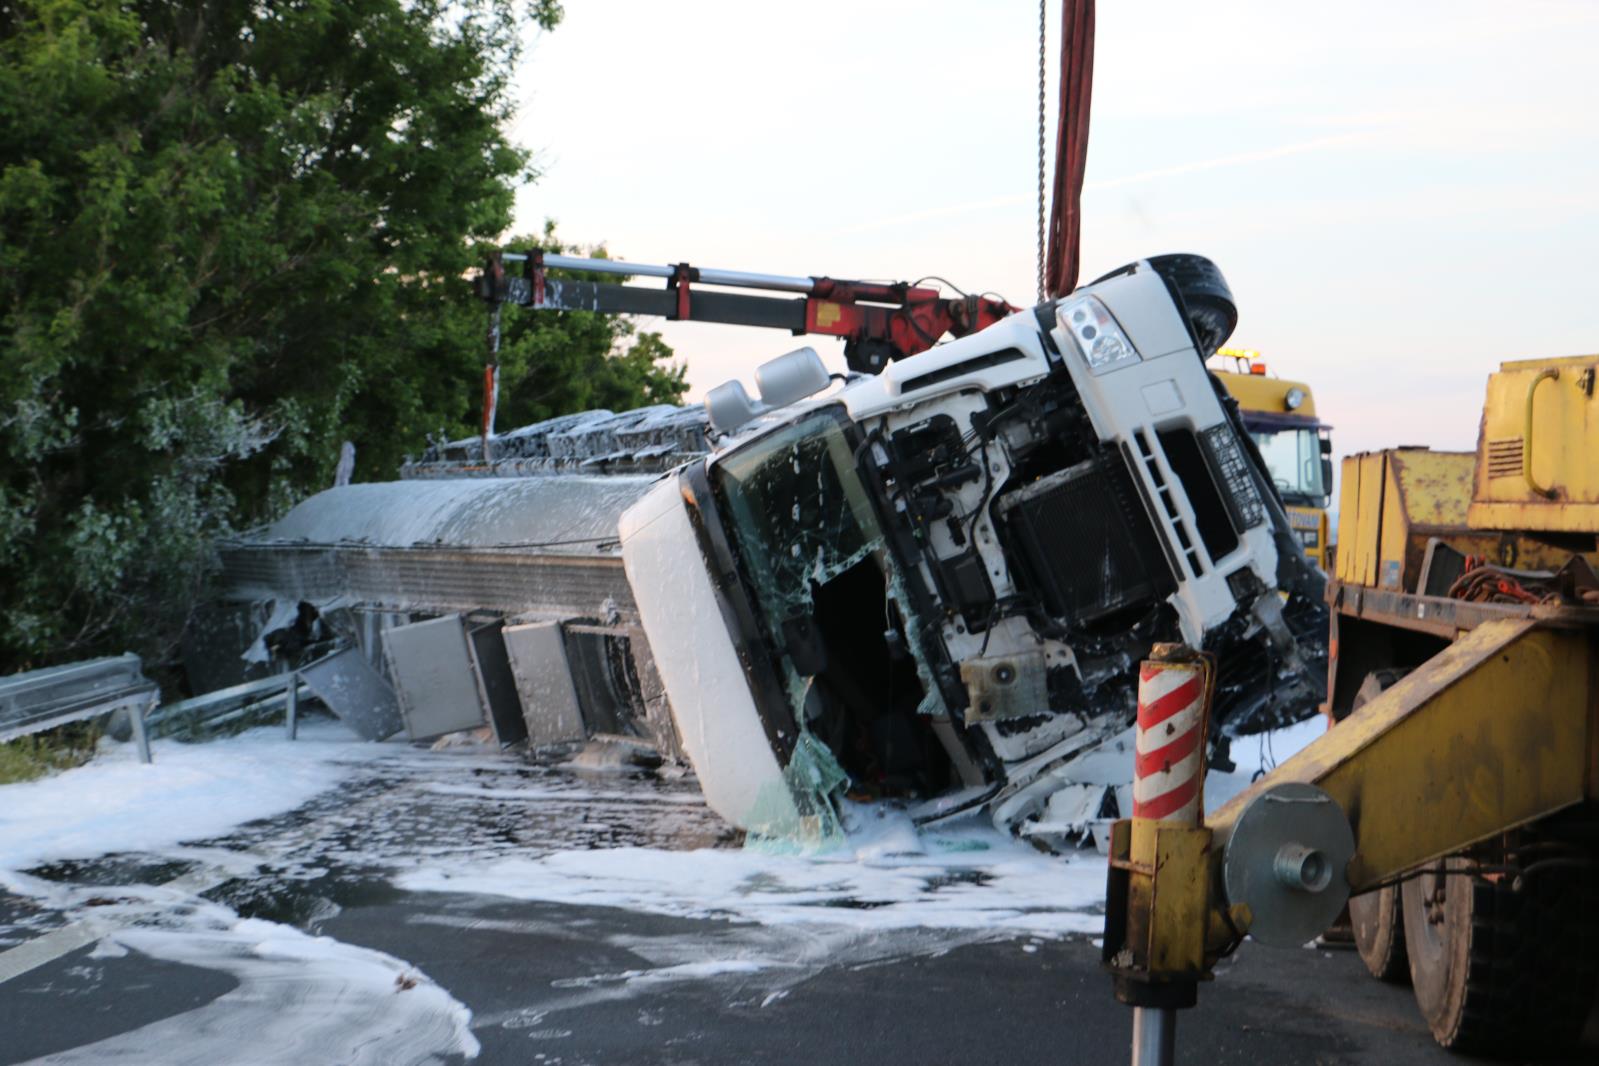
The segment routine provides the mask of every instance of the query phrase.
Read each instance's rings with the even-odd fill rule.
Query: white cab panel
[[[724,619],[676,475],[663,478],[621,516],[620,525],[624,565],[680,737],[711,809],[742,830],[760,798],[764,816],[772,816],[771,804],[789,796]]]
[[[1161,278],[1150,269],[1141,269],[1077,291],[1100,299],[1140,351],[1143,359],[1094,375],[1064,324],[1051,331],[1100,439],[1123,446],[1161,536],[1177,558],[1178,589],[1169,599],[1179,614],[1186,641],[1201,647],[1206,631],[1226,621],[1237,605],[1226,577],[1245,566],[1252,567],[1264,587],[1275,584],[1277,554],[1268,522],[1239,533],[1237,546],[1219,557],[1212,557],[1198,536],[1199,522],[1186,491],[1161,491],[1183,485],[1159,443],[1159,431],[1182,427],[1197,432],[1228,422],[1206,373]],[[1174,515],[1164,505],[1169,499]]]

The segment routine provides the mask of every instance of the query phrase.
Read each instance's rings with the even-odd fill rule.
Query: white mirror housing
[[[754,374],[763,404],[771,408],[781,407],[820,392],[829,385],[831,378],[815,348],[807,346],[795,350],[761,364]]]
[[[706,395],[705,404],[711,426],[715,430],[722,433],[729,433],[763,413],[766,408],[752,400],[742,383],[737,380],[730,380],[711,389]]]

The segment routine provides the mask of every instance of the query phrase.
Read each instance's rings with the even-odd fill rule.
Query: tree
[[[300,496],[328,483],[341,439],[357,442],[359,477],[386,477],[433,432],[471,433],[477,407],[485,318],[462,278],[509,221],[514,185],[534,177],[526,154],[506,139],[519,37],[526,27],[553,28],[562,13],[556,0],[308,0],[287,4],[234,0],[27,0],[0,3],[0,638],[0,672],[124,647],[160,657],[200,588],[210,543],[221,532],[271,518]],[[578,320],[520,325],[514,346],[528,363],[588,344],[573,370],[591,369],[606,383],[529,400],[529,410],[598,395],[639,402],[653,396],[665,347],[647,337],[613,360],[617,333]]]

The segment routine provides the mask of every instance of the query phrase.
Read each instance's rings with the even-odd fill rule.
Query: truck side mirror
[[[827,388],[831,382],[830,376],[817,352],[812,347],[802,347],[761,364],[755,371],[755,378],[762,403],[771,408],[781,407],[805,398]]]
[[[742,382],[733,379],[710,389],[704,402],[711,428],[720,433],[730,433],[765,412],[766,407],[755,402],[748,394]]]

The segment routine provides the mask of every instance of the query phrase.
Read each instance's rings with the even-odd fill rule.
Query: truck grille
[[[1008,495],[1000,504],[1000,513],[1026,573],[1027,581],[1051,615],[1070,623],[1086,622],[1165,596],[1174,588],[1171,573],[1123,464],[1114,455],[1073,466]]]

